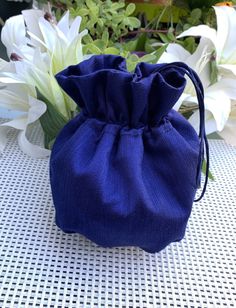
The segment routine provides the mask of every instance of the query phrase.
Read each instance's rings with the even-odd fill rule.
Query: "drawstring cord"
[[[199,110],[200,124],[199,129],[200,149],[198,165],[197,174],[197,182],[200,186],[201,172],[204,159],[204,152],[206,155],[206,170],[205,179],[202,191],[200,195],[194,202],[197,202],[201,200],[205,194],[208,181],[209,173],[209,148],[208,141],[206,136],[205,127],[205,118],[204,95],[204,90],[201,82],[196,72],[189,67],[185,64],[181,62],[176,62],[172,63],[166,64],[159,68],[158,71],[161,71],[172,68],[181,71],[189,77],[193,84],[197,95]]]

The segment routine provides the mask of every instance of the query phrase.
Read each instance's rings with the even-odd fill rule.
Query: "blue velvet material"
[[[175,68],[163,69],[165,64],[150,64],[140,63],[136,68],[134,73],[127,72],[125,60],[121,57],[108,55],[92,57],[78,65],[72,66],[57,74],[56,78],[61,87],[74,99],[81,109],[81,113],[64,127],[57,138],[53,148],[50,163],[50,175],[53,198],[56,211],[56,223],[64,232],[78,232],[100,245],[107,247],[118,246],[138,246],[149,252],[158,252],[171,242],[182,240],[198,184],[198,171],[200,147],[199,137],[187,120],[172,108],[184,90],[186,83],[184,72]]]

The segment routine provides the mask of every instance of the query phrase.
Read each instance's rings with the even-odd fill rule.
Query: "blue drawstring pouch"
[[[187,222],[190,215],[197,188],[199,184],[204,152],[207,154],[207,173],[209,168],[209,155],[204,123],[204,106],[202,85],[196,73],[183,63],[159,64],[139,63],[133,73],[127,72],[125,59],[119,56],[99,55],[68,68],[56,75],[56,79],[64,91],[79,105],[81,112],[62,129],[54,144],[50,161],[50,176],[53,199],[56,211],[56,223],[64,232],[78,232],[98,244],[105,247],[122,246],[138,246],[149,252],[158,252],[171,242],[181,240],[184,236]],[[199,102],[200,126],[199,136],[184,117],[172,109],[184,90],[186,83],[185,75],[189,77],[194,84]],[[205,192],[207,181],[207,174],[206,179],[200,199]]]

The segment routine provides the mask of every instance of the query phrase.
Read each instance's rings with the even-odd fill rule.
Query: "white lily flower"
[[[234,101],[233,100],[232,105],[230,116],[224,128],[221,132],[218,133],[226,142],[234,146],[236,146],[236,101]]]
[[[4,111],[5,109],[5,116],[8,120],[12,119],[0,125],[0,154],[4,149],[7,142],[7,134],[10,127],[20,130],[18,137],[18,141],[19,145],[23,152],[31,156],[40,158],[45,157],[50,155],[50,151],[39,146],[31,143],[29,141],[26,137],[26,133],[28,125],[38,120],[41,116],[46,110],[46,106],[44,102],[36,99],[36,92],[34,87],[23,83],[22,81],[13,80],[9,77],[5,77],[5,81],[3,77],[0,83],[0,108]],[[0,64],[0,75],[1,71],[5,72],[8,71],[10,75],[16,73],[15,68],[14,62],[7,62],[1,59]]]
[[[0,82],[7,84],[17,84],[28,85],[32,86],[38,90],[49,102],[56,106],[61,113],[69,120],[69,112],[66,100],[65,101],[65,96],[52,73],[48,71],[48,68],[43,58],[41,53],[35,48],[35,53],[31,62],[27,60],[17,61],[14,62],[15,68],[15,72],[5,72],[0,75]],[[35,91],[35,99],[37,95]],[[73,109],[73,106],[70,108],[69,109]]]
[[[53,20],[51,15],[39,10],[24,10],[21,15],[10,18],[5,24],[2,30],[2,41],[6,47],[10,62],[0,60],[0,108],[4,108],[8,111],[8,115],[13,118],[10,122],[5,123],[0,129],[0,148],[4,147],[6,127],[10,126],[20,130],[19,137],[19,143],[25,153],[30,153],[35,157],[40,157],[48,155],[49,151],[33,145],[26,139],[25,133],[28,125],[40,118],[46,110],[46,103],[53,105],[55,109],[55,113],[62,116],[65,120],[69,120],[76,108],[76,104],[72,100],[59,86],[54,76],[59,71],[70,65],[79,63],[83,60],[81,39],[88,31],[79,32],[81,18],[77,17],[71,23],[68,11],[58,23]],[[45,103],[38,99],[36,89],[45,99]]]
[[[170,44],[167,49],[167,50],[162,56],[159,61],[160,63],[177,61],[181,61],[185,63],[193,69],[194,69],[201,79],[205,92],[206,123],[206,130],[207,134],[217,131],[222,131],[229,117],[231,109],[231,98],[236,98],[235,80],[231,79],[222,79],[211,86],[210,73],[210,65],[211,47],[206,43],[206,39],[202,38],[195,52],[191,54],[178,44]],[[182,104],[187,105],[197,104],[197,99],[194,87],[190,81],[188,80],[185,91],[176,104],[174,108],[178,110]],[[189,119],[190,122],[198,132],[199,126],[199,113],[197,109]]]
[[[81,17],[77,17],[70,23],[68,11],[57,24],[52,21],[50,15],[39,10],[24,10],[22,15],[16,16],[10,19],[3,28],[3,43],[8,46],[8,51],[9,57],[17,55],[19,61],[15,61],[16,73],[14,76],[9,76],[9,73],[1,77],[1,82],[9,83],[20,82],[24,82],[35,86],[48,101],[57,107],[64,116],[69,119],[72,113],[76,110],[76,105],[60,88],[54,76],[58,72],[70,65],[79,63],[83,60],[81,39],[88,32],[86,31],[79,33],[79,29],[81,21]],[[27,32],[30,36],[30,40],[25,38],[26,32],[24,21],[25,20],[27,27]],[[20,29],[20,34],[21,45],[17,39],[18,29]],[[13,34],[8,42],[8,33]]]
[[[185,31],[178,36],[178,38],[189,36],[197,36],[204,37],[210,40],[215,49],[216,53],[216,62],[220,71],[223,75],[227,77],[231,77],[236,78],[236,34],[235,36],[236,29],[236,11],[234,8],[225,6],[220,6],[218,7],[214,7],[217,19],[217,30],[213,29],[206,25],[201,25],[193,27]]]
[[[7,141],[6,136],[8,127],[12,127],[20,131],[18,135],[18,142],[20,147],[23,152],[29,155],[35,157],[42,158],[50,155],[50,151],[39,146],[33,144],[28,140],[26,136],[26,132],[28,125],[33,123],[38,120],[41,116],[46,110],[46,106],[45,103],[29,95],[31,94],[35,95],[33,88],[25,85],[18,85],[12,87],[7,87],[1,90],[0,101],[0,107],[6,108],[15,112],[8,114],[14,116],[13,119],[0,125],[0,152],[4,149]]]
[[[82,43],[81,43],[83,36],[87,34],[87,29],[79,33],[79,30],[81,22],[81,17],[77,16],[70,24],[69,11],[67,11],[60,21],[57,24],[51,20],[49,15],[47,19],[41,15],[40,10],[37,14],[34,10],[27,10],[22,12],[23,13],[28,29],[28,33],[32,40],[40,46],[41,50],[45,50],[49,52],[52,59],[52,71],[54,75],[66,67],[70,65],[79,63],[83,60],[82,47]],[[37,26],[35,26],[35,21],[32,20],[37,19]]]

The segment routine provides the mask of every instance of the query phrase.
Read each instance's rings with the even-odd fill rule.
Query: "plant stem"
[[[156,34],[160,33],[164,33],[164,34],[168,33],[168,30],[162,30],[146,29],[139,29],[141,30],[131,31],[126,34],[123,35],[122,34],[120,38],[130,35],[138,34],[143,33],[156,33]]]

